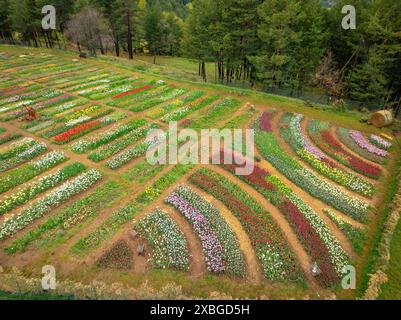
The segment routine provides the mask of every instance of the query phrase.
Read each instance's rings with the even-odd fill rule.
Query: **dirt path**
[[[315,287],[319,287],[319,286],[315,278],[314,279],[309,270],[312,261],[310,257],[305,250],[292,229],[288,222],[278,209],[270,203],[258,192],[250,186],[238,178],[230,174],[227,174],[227,171],[217,166],[213,166],[211,169],[219,174],[223,175],[232,182],[240,187],[244,191],[256,199],[260,206],[271,215],[282,231],[284,236],[295,255],[304,273],[311,284]]]
[[[189,274],[194,277],[198,278],[207,273],[206,264],[204,258],[203,249],[198,237],[195,234],[192,227],[188,222],[177,210],[170,206],[167,208],[161,208],[167,212],[169,216],[173,219],[183,233],[187,241],[188,248],[190,255],[190,265]]]
[[[244,256],[246,264],[247,280],[254,284],[260,284],[263,280],[263,275],[259,261],[254,250],[250,239],[246,232],[243,228],[241,224],[238,220],[230,211],[225,205],[195,185],[191,184],[191,188],[207,200],[215,207],[219,210],[222,216],[228,223],[238,239],[240,248]]]

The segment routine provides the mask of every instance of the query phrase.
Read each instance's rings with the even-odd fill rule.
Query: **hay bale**
[[[394,118],[392,112],[387,110],[381,110],[379,111],[374,113],[371,118],[370,121],[373,125],[379,128],[387,126],[391,124],[394,120]]]

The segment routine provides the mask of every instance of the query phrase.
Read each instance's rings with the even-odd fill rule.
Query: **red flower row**
[[[263,131],[268,132],[272,132],[272,126],[271,122],[273,118],[274,114],[270,112],[264,112],[260,120],[260,129]]]
[[[352,169],[363,174],[374,178],[378,178],[381,174],[382,170],[377,166],[372,165],[354,156],[342,147],[342,146],[333,136],[329,131],[325,130],[320,133],[323,140],[330,148],[333,151],[341,155],[343,159],[347,162]]]
[[[92,120],[94,121],[87,122],[79,125],[64,132],[60,134],[55,136],[54,139],[55,142],[65,142],[77,135],[79,135],[88,130],[90,130],[102,125],[102,122],[98,120]]]
[[[134,89],[130,91],[119,94],[112,97],[114,99],[122,98],[123,97],[136,93],[152,88],[152,86],[148,85],[142,87]]]
[[[322,273],[318,277],[319,282],[323,285],[328,286],[335,284],[339,279],[338,275],[330,259],[330,256],[327,248],[308,220],[307,220],[302,212],[290,201],[288,200],[280,206],[280,211],[284,213],[287,219],[293,227],[294,230],[313,260],[316,261]]]

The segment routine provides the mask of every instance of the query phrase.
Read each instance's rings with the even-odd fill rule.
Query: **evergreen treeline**
[[[357,100],[365,104],[396,105],[401,101],[401,2],[397,0],[353,0],[357,15],[357,30],[343,30],[340,24],[344,16],[340,10],[349,2],[341,0],[135,0],[53,0],[52,4],[57,8],[57,32],[41,30],[41,9],[47,0],[0,0],[0,37],[7,42],[19,41],[32,46],[65,47],[64,39],[79,50],[88,50],[93,53],[111,51],[118,56],[126,53],[132,59],[136,53],[149,53],[156,57],[160,55],[184,56],[199,61],[199,74],[207,82],[207,63],[215,62],[215,73],[218,80],[225,83],[244,83],[264,88],[299,91],[312,86],[322,88],[336,101],[346,98]]]

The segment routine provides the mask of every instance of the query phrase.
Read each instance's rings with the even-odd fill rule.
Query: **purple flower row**
[[[388,153],[388,152],[377,147],[373,145],[365,138],[361,132],[353,130],[350,130],[349,133],[351,138],[362,148],[373,154],[375,154],[382,157],[387,157]]]
[[[301,126],[301,121],[303,120],[304,116],[300,114],[296,114],[292,121],[290,125],[294,127],[293,133],[294,132],[296,132],[298,136],[297,138],[299,142],[304,148],[307,151],[316,157],[317,159],[322,160],[327,158],[327,156],[320,150],[313,145],[312,144],[306,136],[302,133]]]
[[[225,263],[223,259],[223,248],[215,233],[210,228],[209,223],[206,218],[183,198],[173,192],[167,197],[166,202],[172,205],[180,211],[192,225],[200,240],[202,245],[208,271],[219,273],[225,271]]]

